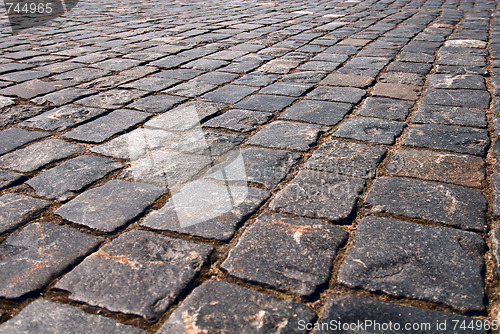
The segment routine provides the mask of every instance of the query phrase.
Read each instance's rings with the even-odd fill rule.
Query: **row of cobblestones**
[[[333,323],[379,322],[431,326],[427,330],[457,333],[487,333],[500,317],[498,281],[500,193],[499,145],[496,140],[499,126],[500,10],[493,0],[339,0],[262,2],[256,1],[150,1],[81,2],[70,12],[45,25],[11,35],[6,15],[0,22],[0,281],[0,333],[258,333],[349,332],[326,327]],[[237,151],[248,182],[241,184],[241,169],[229,163]],[[214,202],[208,211],[199,208],[208,193]],[[368,327],[359,332],[382,332]],[[421,333],[415,326],[407,332]]]

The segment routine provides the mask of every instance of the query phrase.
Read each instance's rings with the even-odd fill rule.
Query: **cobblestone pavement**
[[[412,333],[483,333],[500,326],[499,269],[500,168],[497,163],[500,147],[496,141],[500,119],[500,16],[496,0],[456,0],[236,1],[89,1],[81,1],[71,12],[47,24],[12,35],[5,16],[0,20],[0,315],[0,333],[259,333],[334,332],[338,324],[351,324],[351,332],[374,333],[389,329]]]

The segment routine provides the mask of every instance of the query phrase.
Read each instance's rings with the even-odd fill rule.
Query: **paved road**
[[[497,261],[499,257],[500,169],[496,164],[500,84],[500,21],[495,0],[278,1],[113,1],[83,1],[62,18],[12,35],[5,16],[0,22],[0,324],[0,333],[275,333],[356,331],[367,332],[483,333],[500,326],[500,306]]]

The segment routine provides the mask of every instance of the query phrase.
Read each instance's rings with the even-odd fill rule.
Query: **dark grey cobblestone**
[[[463,311],[484,309],[484,286],[481,273],[484,267],[483,256],[485,249],[485,242],[478,234],[440,227],[427,226],[380,217],[369,217],[362,220],[356,234],[355,244],[348,254],[340,269],[338,281],[350,287],[362,287],[372,291],[382,291],[388,294],[443,303]],[[435,256],[440,252],[447,255]]]
[[[484,155],[486,148],[490,142],[487,131],[483,129],[479,129],[453,126],[430,124],[425,124],[408,128],[408,134],[404,140],[403,145],[418,147],[431,148],[441,150],[447,150],[460,153],[465,153],[479,155]]]
[[[15,128],[10,128],[6,130],[0,131],[0,155],[7,153],[16,149],[17,148],[26,144],[48,136],[49,134],[43,132],[37,131],[28,131],[23,129]]]
[[[338,228],[327,223],[306,218],[294,218],[278,214],[262,214],[251,227],[247,229],[237,244],[231,251],[221,267],[232,275],[244,280],[261,283],[278,289],[292,292],[299,295],[308,296],[316,292],[319,286],[325,285],[329,280],[333,261],[339,248],[347,239],[347,233]]]
[[[373,146],[349,142],[345,142],[338,140],[329,140],[320,146],[307,161],[305,165],[306,168],[335,173],[353,177],[368,178],[374,178],[379,164],[382,160],[387,150],[383,147]]]
[[[84,147],[58,139],[50,139],[32,144],[26,147],[4,155],[0,159],[0,168],[3,168],[20,172],[30,172],[38,169],[52,162],[71,156],[84,150]]]
[[[479,109],[456,107],[432,105],[421,104],[413,115],[412,120],[413,123],[422,123],[437,124],[452,125],[478,127],[487,127],[486,113]]]
[[[249,110],[235,109],[231,109],[222,115],[214,118],[202,124],[207,127],[219,128],[223,128],[235,131],[242,132],[249,132],[255,130],[257,125],[261,125],[268,122],[273,116],[272,113]]]
[[[127,232],[88,257],[79,265],[57,283],[56,288],[71,292],[70,299],[106,308],[110,310],[128,314],[134,314],[153,320],[166,310],[168,306],[176,300],[179,295],[196,276],[212,251],[212,247],[208,245],[196,244],[191,242],[154,234],[150,232],[136,230]]]
[[[234,105],[235,108],[254,110],[260,111],[273,112],[277,112],[281,111],[295,101],[295,98],[287,96],[255,94],[250,96]]]
[[[348,218],[352,213],[355,208],[358,197],[361,193],[365,183],[362,179],[343,176],[331,173],[308,170],[303,170],[282,190],[275,197],[270,204],[271,209],[281,212],[294,214],[306,217],[326,219],[333,222],[338,222]]]
[[[372,212],[387,212],[405,216],[411,218],[425,219],[442,223],[447,225],[482,231],[486,231],[486,220],[487,202],[480,192],[461,187],[419,180],[385,177],[376,180],[366,198],[365,204]]]
[[[0,277],[4,283],[0,288],[0,295],[4,298],[18,298],[28,293],[42,288],[59,275],[70,265],[87,254],[101,242],[102,238],[92,236],[69,227],[60,226],[49,223],[33,223],[22,229],[19,233],[10,236],[0,244]]]
[[[0,170],[0,189],[6,188],[7,187],[23,178],[23,174],[18,173],[9,171],[6,171]]]
[[[116,110],[91,122],[82,125],[64,134],[63,137],[85,142],[96,143],[102,142],[116,134],[126,130],[142,122],[150,116],[150,114],[142,112],[125,109]]]
[[[333,134],[335,137],[355,139],[357,140],[385,144],[392,144],[395,142],[395,138],[399,136],[406,125],[402,122],[393,121],[368,117],[353,117],[345,120]]]
[[[103,177],[112,171],[122,167],[122,163],[105,158],[95,156],[83,155],[67,161],[55,167],[45,171],[26,182],[29,186],[33,188],[38,196],[64,201],[68,199],[84,187]]]
[[[327,128],[317,125],[312,125],[300,123],[281,121],[275,121],[270,124],[252,136],[248,142],[249,144],[284,149],[289,149],[293,150],[306,151],[315,144],[318,138]]]
[[[384,98],[372,97],[368,97],[364,102],[361,107],[357,112],[357,114],[362,116],[377,117],[391,120],[400,121],[405,121],[409,113],[410,109],[413,105],[413,103],[408,101]]]
[[[226,187],[202,181],[189,184],[186,186],[191,188],[192,194],[189,201],[178,201],[170,200],[160,209],[152,212],[140,225],[159,230],[168,230],[203,237],[209,239],[215,239],[223,241],[227,241],[232,238],[236,230],[243,222],[245,218],[253,214],[258,208],[271,194],[267,191],[251,187],[246,188],[240,187]],[[178,216],[178,211],[185,211],[189,212],[189,208],[198,208],[200,201],[206,200],[205,196],[207,191],[211,191],[210,206],[210,210],[203,212],[197,212],[196,218],[199,223],[188,226],[184,226],[180,222]],[[214,212],[224,212],[227,207],[227,190],[231,191],[232,197],[230,202],[239,203],[238,205],[233,205],[230,211],[212,218]],[[203,187],[205,191],[197,191],[195,187]]]
[[[26,224],[37,217],[42,212],[52,204],[47,201],[13,193],[7,193],[0,197],[0,205],[2,209],[0,213],[0,233],[3,233],[7,231],[13,230],[18,227]]]
[[[164,334],[169,333],[181,333],[192,328],[201,331],[216,332],[223,328],[229,332],[240,333],[275,333],[282,331],[289,333],[304,333],[305,331],[299,329],[297,325],[298,321],[312,322],[315,317],[314,313],[304,305],[290,299],[282,300],[272,296],[241,287],[237,285],[216,281],[208,281],[193,291],[193,292],[169,318],[158,333]]]
[[[77,308],[66,304],[60,304],[41,299],[33,302],[26,307],[15,317],[0,326],[0,333],[4,334],[11,333],[27,334],[32,333],[46,334],[81,333],[112,334],[144,334],[145,332],[135,327],[123,325],[111,319],[101,316],[88,314]]]
[[[349,324],[353,323],[370,324],[369,326],[364,326],[362,332],[367,333],[375,329],[375,323],[387,323],[398,324],[403,328],[404,324],[410,324],[415,326],[415,329],[405,330],[405,332],[414,334],[421,333],[426,329],[430,331],[439,331],[438,324],[444,323],[451,324],[474,323],[475,318],[452,314],[445,312],[421,309],[417,307],[395,304],[356,296],[349,294],[342,295],[338,294],[332,294],[328,300],[326,308],[318,324],[345,323]],[[482,329],[475,330],[469,329],[461,329],[457,325],[455,330],[451,330],[453,326],[447,326],[449,333],[487,333]],[[326,327],[323,331],[321,328],[316,333],[332,333]],[[428,325],[427,328],[419,327],[423,324]]]
[[[285,119],[301,121],[329,126],[333,126],[342,120],[343,118],[352,108],[352,104],[334,102],[307,100],[302,100],[286,110],[278,119]]]
[[[86,191],[74,199],[59,208],[55,213],[74,223],[86,226],[101,231],[110,232],[126,224],[137,217],[163,193],[163,189],[151,185],[115,180],[111,180],[104,185]]]
[[[355,104],[361,101],[362,97],[365,95],[365,91],[361,89],[357,88],[349,87],[337,87],[325,86],[321,86],[316,88],[307,95],[307,99],[317,100],[321,100],[338,102],[353,103]]]
[[[28,119],[20,124],[22,126],[51,131],[62,131],[86,121],[99,116],[106,112],[106,109],[84,107],[70,104],[57,108],[53,109],[42,114]]]
[[[51,331],[41,324],[70,332],[112,331],[140,328],[147,332],[242,332],[247,333],[312,332],[298,325],[339,315],[344,322],[368,318],[378,321],[445,321],[472,319],[454,313],[492,320],[498,318],[496,291],[500,275],[489,257],[498,253],[496,228],[500,210],[498,149],[489,145],[496,142],[499,117],[500,20],[493,0],[407,0],[245,2],[211,0],[202,2],[136,1],[119,3],[111,0],[104,7],[92,1],[81,2],[69,13],[38,27],[11,34],[6,15],[0,22],[0,131],[0,167],[0,201],[15,198],[0,210],[2,243],[37,223],[80,233],[91,229],[117,252],[86,258],[88,250],[70,260],[35,289],[11,300],[1,299],[0,330],[14,321],[21,326],[8,331],[22,331],[32,318],[38,332]],[[19,284],[30,284],[40,272],[35,256],[26,255],[28,277],[22,275],[20,266],[8,271]],[[357,288],[339,287],[337,268],[346,266],[345,255],[353,269],[348,278],[365,277]],[[413,223],[382,220],[381,227],[365,230],[366,214],[405,220]],[[330,223],[342,224],[350,239],[340,258],[333,262],[339,247],[345,244],[345,234]],[[330,244],[323,242],[331,235],[320,229],[301,229],[309,224],[339,233]],[[50,249],[37,250],[31,253],[52,265]],[[459,230],[479,231],[493,251],[485,254],[480,237]],[[23,311],[42,300],[52,300],[25,317]],[[207,242],[215,248],[214,256],[195,250]],[[56,241],[65,247],[79,244],[63,235]],[[1,246],[0,262],[10,257],[13,248]],[[71,286],[66,294],[53,287],[60,281]],[[188,245],[177,253],[163,242]],[[282,217],[281,222],[267,226],[264,217]],[[237,262],[227,273],[221,266],[225,260]],[[347,291],[367,299],[349,299]],[[363,248],[351,261],[350,253]],[[307,301],[313,313],[298,300]],[[374,269],[369,274],[361,262]],[[370,192],[363,197],[365,182]],[[216,279],[235,283],[209,282]]]

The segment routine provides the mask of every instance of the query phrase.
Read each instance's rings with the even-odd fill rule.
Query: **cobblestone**
[[[270,209],[278,211],[313,218],[322,218],[334,222],[339,222],[348,218],[352,213],[355,208],[358,197],[361,193],[365,183],[362,179],[347,177],[330,173],[308,170],[300,171],[293,181],[277,194],[270,204]]]
[[[22,310],[17,316],[0,326],[0,333],[4,334],[16,332],[21,334],[35,333],[45,334],[54,333],[83,333],[90,332],[98,334],[140,334],[145,332],[135,327],[123,325],[113,320],[97,315],[93,315],[86,313],[75,307],[69,305],[56,303],[41,299],[35,301]]]
[[[282,121],[275,121],[255,134],[248,142],[248,144],[264,146],[276,148],[306,151],[315,144],[318,138],[322,132],[326,131],[326,128],[318,125],[313,125]]]
[[[368,117],[355,117],[346,119],[333,134],[335,137],[355,139],[357,140],[385,144],[393,144],[396,138],[401,134],[404,127],[405,127],[405,123]]]
[[[84,148],[78,145],[57,139],[50,139],[32,144],[26,147],[4,155],[0,159],[0,168],[3,168],[20,172],[30,172],[38,169],[52,162],[71,156],[84,150]]]
[[[481,231],[486,231],[486,201],[482,194],[476,191],[461,187],[417,180],[384,177],[376,180],[366,198],[365,205],[375,212],[388,212],[413,218],[430,220],[453,226]]]
[[[398,121],[405,121],[413,104],[408,101],[384,98],[372,97],[368,97],[364,102],[361,107],[357,112],[358,115],[364,116],[375,117]]]
[[[389,303],[377,300],[354,296],[349,294],[341,295],[333,294],[329,299],[325,310],[319,322],[319,324],[336,322],[340,323],[355,324],[359,323],[368,325],[368,330],[375,329],[377,324],[387,323],[398,324],[410,324],[415,327],[414,329],[404,330],[408,333],[412,333],[416,334],[427,328],[429,331],[439,330],[438,324],[444,323],[451,324],[472,323],[476,320],[474,318],[438,311],[426,310],[415,307]],[[463,333],[486,333],[483,329],[474,330],[466,329],[459,331]],[[328,333],[328,331],[319,329],[318,333]]]
[[[0,234],[9,231],[26,224],[37,217],[42,212],[52,204],[47,201],[26,196],[10,193],[0,196],[0,206],[3,208],[0,214],[1,225],[0,226]]]
[[[443,303],[461,310],[483,310],[484,285],[482,281],[481,272],[484,266],[482,257],[485,250],[484,240],[478,235],[473,233],[439,227],[424,226],[413,223],[378,217],[368,217],[361,222],[357,232],[355,242],[340,270],[338,281],[348,286],[381,291],[391,295],[428,300]],[[445,256],[435,256],[436,252],[444,251]]]
[[[278,119],[284,119],[301,121],[329,126],[333,126],[340,122],[343,118],[352,108],[352,104],[343,103],[322,101],[306,100],[302,100],[286,110]]]
[[[364,178],[371,178],[375,177],[377,167],[382,160],[387,150],[381,147],[376,147],[355,143],[336,140],[329,140],[319,147],[308,160],[305,166],[307,168],[340,174],[348,176]]]
[[[112,171],[122,167],[121,163],[105,158],[87,155],[83,155],[67,161],[58,166],[45,171],[33,178],[29,179],[26,183],[33,188],[38,196],[61,201],[65,201],[71,197],[80,190],[106,175]]]
[[[61,216],[65,219],[74,223],[86,226],[101,231],[110,232],[126,224],[134,219],[156,200],[164,191],[160,188],[150,185],[114,180],[110,180],[105,185],[88,190],[69,202],[59,208],[55,213]]]
[[[486,130],[453,126],[430,124],[421,125],[409,128],[407,137],[403,140],[403,145],[418,147],[431,148],[441,150],[447,150],[460,153],[465,153],[479,155],[484,155],[486,148],[490,142]]]
[[[101,115],[107,111],[104,109],[84,107],[70,104],[68,105],[53,109],[42,114],[28,119],[20,124],[22,126],[51,131],[62,131],[96,117]]]
[[[186,184],[190,192],[190,197],[187,201],[182,197],[176,197],[184,195],[175,195],[160,209],[151,213],[140,225],[159,230],[168,230],[203,237],[209,239],[215,239],[223,241],[227,241],[232,238],[236,230],[242,223],[245,217],[248,217],[255,212],[260,205],[270,196],[269,192],[259,189],[250,187],[246,188],[242,187],[226,187],[204,181],[199,181]],[[196,211],[195,224],[188,224],[190,220],[182,221],[179,220],[180,213],[192,214],[194,208]],[[209,207],[205,211],[197,209],[202,201],[207,201],[207,194],[210,194],[209,203]],[[228,198],[228,191],[230,191],[232,197]],[[203,191],[198,190],[200,186]]]
[[[116,110],[91,122],[82,125],[64,134],[63,137],[85,142],[98,143],[102,142],[116,134],[126,130],[143,121],[151,115],[147,113],[125,109],[120,110]]]
[[[71,299],[106,308],[110,310],[128,314],[135,314],[153,320],[163,313],[168,306],[177,299],[179,295],[196,276],[212,251],[212,247],[159,235],[144,231],[129,231],[111,242],[86,259],[57,283],[56,288],[71,292]]]
[[[300,319],[310,323],[314,318],[314,314],[304,305],[295,301],[288,299],[284,301],[266,294],[247,289],[237,285],[216,281],[208,281],[196,289],[172,315],[163,326],[158,333],[182,332],[189,328],[194,328],[208,332],[217,331],[222,328],[232,332],[257,333],[261,330],[270,333],[282,330],[288,333],[299,333],[304,332],[295,325]],[[206,307],[209,305],[215,305],[215,307]],[[255,319],[259,319],[256,323]]]
[[[232,249],[228,257],[223,263],[221,267],[232,275],[244,280],[257,282],[283,290],[292,292],[299,295],[308,296],[316,292],[318,287],[327,283],[329,279],[333,260],[337,253],[339,246],[347,240],[347,233],[338,228],[323,222],[305,218],[293,218],[277,214],[262,214],[257,220],[243,235],[236,246]]]
[[[273,116],[271,113],[249,110],[235,109],[231,109],[222,115],[214,118],[202,124],[207,127],[219,128],[223,128],[235,131],[242,132],[249,132],[255,130],[257,126],[268,122]]]
[[[7,153],[16,149],[17,148],[26,144],[48,136],[46,133],[38,131],[27,131],[22,129],[16,128],[11,128],[6,130],[0,131],[0,155]]]
[[[102,238],[89,235],[72,228],[46,223],[34,223],[25,227],[17,234],[10,236],[0,244],[0,277],[4,283],[0,289],[0,296],[11,299],[20,297],[30,292],[41,289],[56,277],[63,273],[64,269],[73,264],[80,258],[86,255],[101,242]],[[18,279],[23,276],[23,280]]]

